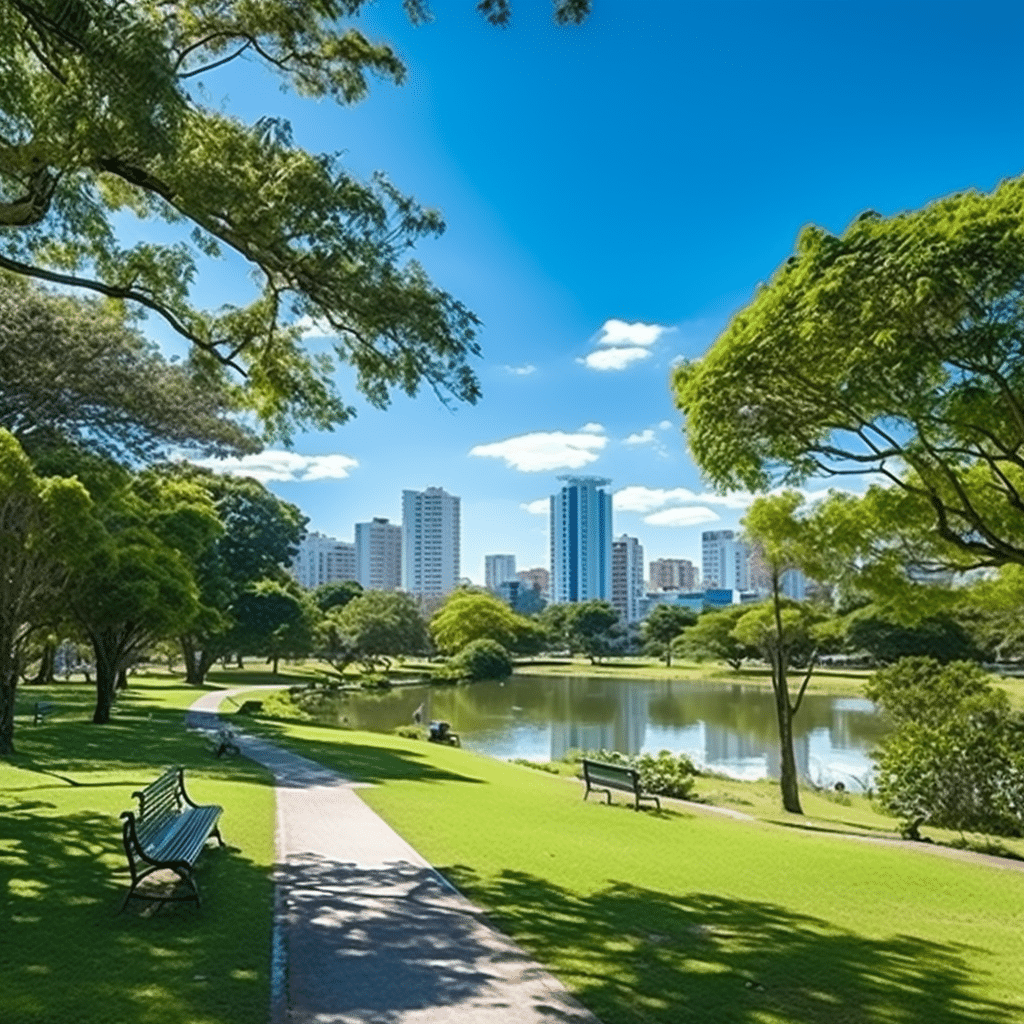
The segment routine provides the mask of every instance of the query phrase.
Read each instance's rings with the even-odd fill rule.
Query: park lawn
[[[256,729],[358,780],[377,784],[360,795],[404,837],[485,910],[495,922],[547,965],[607,1024],[702,1021],[730,1024],[1004,1024],[1024,1020],[1024,872],[933,857],[908,846],[889,847],[762,823],[737,822],[675,805],[659,814],[582,800],[579,787],[554,776],[457,750],[383,735],[332,730],[293,723],[258,723]]]
[[[181,708],[195,700],[197,691],[165,677],[135,681],[117,701],[110,725],[96,726],[90,722],[95,694],[83,683],[21,689],[15,733],[16,755],[0,764],[0,874],[4,879],[0,901],[0,962],[3,972],[0,1019],[19,1024],[249,1024],[267,1019],[273,903],[274,813],[272,779],[261,769],[246,760],[215,761],[204,738],[185,732]],[[204,903],[202,911],[190,904],[168,905],[153,915],[153,905],[133,900],[124,914],[116,914],[129,882],[118,814],[136,805],[130,794],[153,780],[168,765],[184,765],[188,792],[197,802],[222,804],[221,830],[230,850],[211,845],[198,861],[197,876]],[[42,697],[58,703],[60,712],[39,726],[31,725],[31,704]]]

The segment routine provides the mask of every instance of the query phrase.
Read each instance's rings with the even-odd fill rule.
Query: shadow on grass
[[[246,726],[251,732],[276,745],[333,770],[355,782],[374,784],[395,780],[426,782],[458,782],[482,784],[483,779],[435,766],[425,755],[414,750],[380,745],[346,739],[346,730],[336,730],[337,739],[326,741],[297,736],[288,732],[285,726],[268,720],[254,721],[247,719]]]
[[[269,873],[237,851],[211,847],[199,858],[197,876],[205,904],[201,911],[190,904],[169,905],[156,913],[135,901],[121,916],[116,913],[128,884],[118,819],[110,814],[81,811],[50,817],[39,800],[20,801],[9,794],[0,822],[0,870],[7,878],[0,890],[3,978],[3,1019],[28,1024],[74,1021],[78,1024],[136,1024],[176,1024],[198,1020],[219,1024],[244,1024],[267,1019],[273,888]]]
[[[795,1024],[869,1024],[880,1021],[918,1021],[933,1024],[1008,1024],[1022,1020],[1024,1005],[996,1002],[979,993],[977,967],[968,968],[966,947],[899,934],[883,940],[865,937],[772,904],[701,893],[676,896],[618,881],[585,898],[533,875],[507,870],[495,879],[482,879],[470,868],[458,865],[441,869],[466,894],[494,910],[492,920],[559,973],[587,1006],[604,1020],[752,1024],[770,1019]]]
[[[108,724],[96,725],[85,719],[67,719],[21,729],[17,735],[17,752],[5,760],[14,767],[54,779],[54,783],[76,786],[94,784],[82,776],[95,771],[132,772],[135,777],[120,784],[127,787],[135,783],[141,786],[148,784],[163,767],[173,765],[186,767],[186,777],[198,775],[220,778],[242,778],[258,784],[272,785],[272,779],[245,759],[216,759],[209,741],[202,735],[185,731],[183,712],[175,710],[142,710],[122,706]]]

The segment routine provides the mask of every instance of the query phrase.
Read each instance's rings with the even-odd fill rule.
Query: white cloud
[[[653,429],[646,429],[641,432],[632,434],[625,438],[623,442],[624,444],[636,446],[641,445],[648,444],[654,441],[655,437],[655,433]]]
[[[357,460],[341,454],[317,456],[305,456],[291,451],[269,450],[258,454],[245,456],[235,459],[217,459],[193,460],[195,464],[228,475],[251,477],[261,482],[278,481],[304,482],[328,479],[343,479],[349,476],[349,471],[359,465]]]
[[[644,523],[654,526],[679,527],[688,527],[713,522],[720,519],[719,515],[712,510],[702,506],[686,506],[666,509],[644,517]]]
[[[697,495],[685,488],[661,489],[633,485],[623,488],[613,495],[613,506],[616,511],[650,512],[667,505],[691,503],[699,500]]]
[[[475,446],[468,453],[473,456],[500,458],[511,468],[526,472],[548,471],[563,468],[576,469],[595,461],[608,442],[607,437],[594,431],[604,429],[595,424],[588,424],[576,434],[561,432],[536,432],[488,444]]]
[[[536,367],[531,364],[527,364],[519,367],[508,365],[504,367],[510,374],[518,376],[526,376],[532,374],[536,371]]]
[[[609,319],[602,326],[596,340],[596,344],[601,345],[623,347],[649,346],[655,343],[660,336],[672,329],[656,324],[645,324],[641,322],[629,323],[616,319]]]
[[[620,347],[595,351],[577,361],[592,369],[602,371],[623,369],[633,362],[644,359],[649,358],[651,354],[647,349],[639,347]]]
[[[521,504],[519,507],[531,514],[546,515],[550,512],[550,498],[543,498],[527,503]]]
[[[669,420],[662,420],[658,425],[659,429],[664,430],[671,430],[674,426],[673,422]]]
[[[605,429],[602,425],[595,422],[588,422],[579,428],[580,432],[597,435],[604,434]]]

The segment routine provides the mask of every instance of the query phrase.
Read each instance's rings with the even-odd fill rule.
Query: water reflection
[[[463,746],[498,758],[559,759],[569,750],[614,749],[630,753],[666,750],[688,754],[699,765],[743,778],[778,777],[778,753],[773,698],[769,690],[741,685],[700,684],[587,677],[516,676],[507,681],[446,688],[406,687],[382,694],[343,696],[324,721],[346,717],[354,727],[385,732],[412,722],[413,712],[423,703],[426,719],[445,719],[461,735]],[[886,729],[872,703],[865,699],[807,695],[795,720],[795,753],[801,774],[825,786],[841,781],[849,788],[857,788],[872,766],[868,754]]]

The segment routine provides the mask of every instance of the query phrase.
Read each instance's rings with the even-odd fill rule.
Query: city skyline
[[[397,4],[372,6],[356,24],[372,38],[390,41],[409,69],[405,87],[373,83],[367,101],[346,109],[284,96],[253,67],[235,81],[229,68],[222,79],[227,108],[253,120],[267,115],[288,120],[297,143],[316,151],[339,152],[347,170],[364,177],[381,168],[399,188],[443,213],[448,231],[413,252],[432,278],[481,318],[480,403],[448,408],[430,393],[394,396],[388,409],[373,408],[358,393],[350,370],[338,371],[339,389],[358,415],[335,433],[298,432],[289,451],[279,445],[241,464],[211,460],[212,468],[250,473],[305,512],[311,530],[348,539],[352,522],[401,518],[401,491],[440,483],[463,499],[462,575],[483,583],[485,553],[514,552],[521,566],[546,566],[549,481],[563,473],[588,473],[612,479],[615,531],[640,538],[648,558],[685,558],[700,565],[702,530],[738,530],[749,496],[710,494],[689,454],[668,384],[676,360],[701,358],[729,321],[792,253],[800,232],[809,222],[838,233],[868,209],[887,217],[964,189],[986,190],[1024,170],[1024,106],[1020,105],[1015,42],[1024,31],[1024,6],[978,2],[967,19],[956,5],[873,4],[597,4],[586,24],[572,29],[555,27],[547,4],[518,4],[509,30],[493,30],[467,5],[446,5],[429,25],[410,27]],[[806,90],[788,118],[763,97],[792,95],[793,75],[811,54],[826,60],[832,72],[820,89]],[[237,301],[231,276],[213,273],[198,282],[215,303]],[[326,344],[313,323],[305,325],[311,345]],[[153,322],[153,338],[174,349]]]

